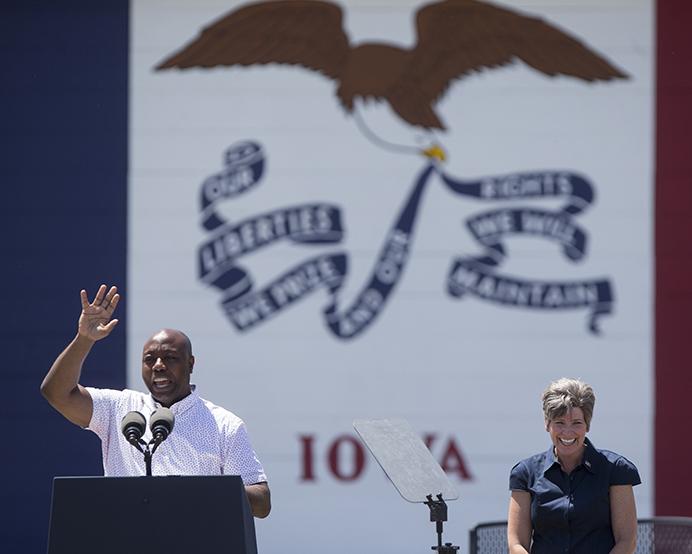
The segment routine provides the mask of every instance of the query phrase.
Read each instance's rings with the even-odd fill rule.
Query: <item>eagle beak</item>
[[[444,150],[439,146],[439,145],[435,144],[430,147],[420,151],[423,155],[429,158],[438,160],[442,162],[446,161],[447,156]]]

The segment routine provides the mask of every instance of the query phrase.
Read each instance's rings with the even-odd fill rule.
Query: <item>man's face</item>
[[[156,334],[146,342],[143,349],[142,366],[142,377],[145,384],[155,399],[164,406],[168,407],[190,394],[190,377],[194,364],[194,357],[190,354],[189,343],[180,332],[165,330]]]

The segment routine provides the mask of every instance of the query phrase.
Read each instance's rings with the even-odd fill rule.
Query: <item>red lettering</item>
[[[361,477],[366,465],[365,449],[357,437],[345,434],[337,437],[330,443],[326,452],[317,450],[316,436],[312,434],[302,434],[298,436],[300,447],[300,474],[299,479],[304,482],[312,482],[317,481],[316,464],[324,459],[328,470],[333,477],[339,481],[350,482],[354,481]],[[437,433],[429,432],[422,435],[423,442],[430,451],[434,445],[440,443],[441,455],[433,454],[446,474],[455,474],[461,480],[473,480],[469,467],[461,450],[453,436],[441,442]]]
[[[460,479],[471,480],[472,476],[468,470],[466,463],[462,455],[453,438],[451,438],[448,443],[441,460],[440,464],[443,470],[447,473],[457,473]]]
[[[300,435],[299,437],[301,445],[301,454],[302,468],[301,481],[315,481],[314,466],[314,453],[313,449],[314,435]]]
[[[423,441],[426,447],[430,450],[437,437],[437,433],[425,433],[423,437]]]
[[[358,478],[364,469],[365,465],[365,454],[361,443],[353,437],[348,435],[342,435],[334,440],[328,451],[328,462],[330,471],[338,480],[345,481],[352,481]],[[347,472],[342,468],[340,452],[343,444],[351,444],[352,456],[351,471]]]

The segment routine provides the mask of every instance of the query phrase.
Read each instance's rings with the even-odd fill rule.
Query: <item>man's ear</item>
[[[194,364],[195,360],[194,356],[190,356],[189,365],[189,369],[191,374],[193,371]]]
[[[549,431],[549,425],[550,421],[547,419],[545,419],[545,429],[548,433]]]

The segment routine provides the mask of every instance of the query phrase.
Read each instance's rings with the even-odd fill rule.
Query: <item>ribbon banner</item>
[[[384,307],[394,288],[401,278],[410,255],[410,250],[416,218],[424,190],[434,169],[432,165],[425,168],[418,177],[405,205],[388,234],[376,261],[370,278],[350,307],[339,314],[335,297],[332,302],[325,310],[328,326],[334,335],[340,338],[352,338],[359,334],[372,324]]]
[[[598,334],[597,317],[611,312],[613,294],[608,280],[554,282],[533,280],[522,280],[495,274],[493,264],[484,263],[483,259],[459,258],[453,263],[448,280],[448,292],[454,297],[459,298],[468,292],[482,299],[508,306],[547,310],[572,309],[585,307],[590,308],[589,328],[591,332]]]
[[[453,260],[447,283],[449,295],[459,298],[468,293],[484,300],[511,306],[546,310],[590,308],[589,330],[598,333],[597,316],[612,312],[613,294],[609,280],[551,282],[524,280],[494,273],[507,253],[502,239],[514,235],[530,235],[557,242],[570,262],[581,260],[585,254],[587,235],[572,219],[593,202],[593,189],[585,178],[568,172],[545,172],[523,173],[474,181],[458,181],[446,175],[434,164],[428,164],[416,178],[402,209],[390,228],[368,279],[349,306],[339,310],[339,294],[348,272],[348,254],[340,252],[315,256],[288,270],[257,291],[249,273],[237,263],[239,258],[282,240],[308,245],[340,244],[344,237],[341,209],[333,204],[311,203],[273,210],[235,223],[228,222],[217,211],[217,204],[249,191],[257,185],[264,173],[265,159],[260,145],[254,142],[243,142],[226,150],[223,170],[202,182],[200,200],[201,224],[211,235],[198,249],[198,274],[201,281],[222,291],[221,305],[231,323],[240,331],[246,331],[274,316],[316,290],[325,288],[329,299],[324,315],[327,327],[333,335],[341,339],[354,338],[368,328],[382,311],[403,274],[410,256],[415,226],[424,191],[432,175],[436,173],[453,193],[483,201],[501,201],[553,197],[564,198],[566,202],[562,209],[555,212],[528,207],[485,211],[465,222],[471,234],[486,250],[480,257],[463,257]]]
[[[588,308],[588,329],[595,334],[600,334],[598,320],[600,316],[612,313],[614,298],[612,287],[608,279],[580,281],[555,281],[525,280],[511,276],[498,275],[495,271],[507,255],[502,239],[507,236],[533,236],[560,243],[564,255],[573,263],[584,258],[587,244],[587,233],[572,219],[594,202],[593,188],[585,177],[571,172],[543,172],[519,173],[473,181],[460,181],[441,173],[442,181],[454,193],[487,201],[524,200],[528,198],[563,198],[567,201],[561,209],[554,211],[531,208],[520,208],[489,210],[468,219],[467,227],[476,240],[486,249],[479,257],[460,257],[453,260],[447,282],[449,294],[458,299],[468,292],[484,300],[504,305],[543,310],[560,310]]]

